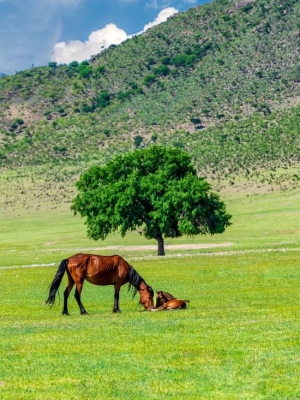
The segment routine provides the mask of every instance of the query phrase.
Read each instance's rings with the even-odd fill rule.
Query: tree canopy
[[[158,243],[158,255],[164,255],[164,238],[173,238],[185,235],[211,234],[222,233],[230,223],[231,216],[226,211],[226,207],[217,194],[211,191],[211,187],[203,178],[199,178],[188,154],[180,149],[153,145],[148,148],[136,150],[117,157],[103,166],[95,165],[82,175],[76,184],[79,192],[72,202],[71,208],[75,214],[79,213],[86,218],[87,233],[90,238],[104,240],[108,234],[119,230],[123,237],[127,232],[141,227],[146,239],[155,238]]]

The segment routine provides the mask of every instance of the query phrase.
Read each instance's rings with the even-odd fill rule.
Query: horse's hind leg
[[[64,293],[64,304],[62,314],[65,315],[69,315],[68,308],[68,298],[71,291],[74,285],[74,281],[70,275],[68,271],[67,270],[68,274],[68,285],[65,290]]]
[[[81,301],[81,293],[83,285],[83,283],[77,283],[76,285],[75,298],[77,302],[80,309],[80,311],[81,315],[88,314],[88,313],[85,309]]]
[[[119,297],[120,287],[119,285],[115,285],[114,288],[114,303],[113,312],[118,313],[116,312],[120,312],[119,305]]]

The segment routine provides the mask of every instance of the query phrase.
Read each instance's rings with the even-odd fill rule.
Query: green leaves
[[[88,227],[88,236],[95,239],[104,239],[109,233],[119,230],[123,236],[130,230],[143,226],[144,233],[147,238],[169,237],[178,237],[182,235],[189,235],[222,233],[229,224],[231,216],[227,214],[225,205],[218,196],[210,191],[210,186],[203,178],[198,178],[195,170],[192,165],[189,155],[180,149],[153,146],[146,149],[134,151],[115,158],[102,167],[95,166],[82,175],[77,184],[79,193],[73,201],[71,208],[75,213],[79,213],[86,218],[86,223]]]

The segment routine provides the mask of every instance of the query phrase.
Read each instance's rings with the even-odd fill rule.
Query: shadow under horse
[[[55,276],[50,286],[48,299],[44,302],[52,306],[55,302],[55,297],[63,277],[66,271],[68,278],[68,283],[64,293],[64,302],[62,314],[69,315],[68,308],[68,297],[74,285],[76,286],[75,294],[75,298],[78,304],[81,314],[88,314],[81,301],[81,295],[84,279],[92,284],[101,286],[114,285],[114,301],[113,312],[120,312],[119,305],[119,295],[121,286],[127,283],[129,284],[129,290],[133,288],[133,298],[138,291],[140,295],[140,303],[146,311],[154,308],[154,304],[153,300],[154,294],[153,290],[130,264],[121,257],[117,255],[109,256],[105,256],[79,253],[72,256],[61,261]]]

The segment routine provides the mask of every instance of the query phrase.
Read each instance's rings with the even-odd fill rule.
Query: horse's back
[[[68,258],[68,262],[69,270],[74,278],[75,269],[77,274],[89,282],[96,285],[106,285],[115,284],[119,282],[122,284],[126,283],[130,268],[129,264],[120,256],[117,255],[105,256],[93,254],[78,253]]]
[[[173,299],[163,304],[160,308],[160,309],[164,310],[181,309],[186,309],[187,307],[186,302],[183,300],[177,299]]]
[[[129,266],[129,265],[121,256],[117,255],[110,255],[112,256],[105,255],[101,255],[82,253],[78,253],[73,255],[67,259],[69,263],[76,264],[76,263],[81,264],[88,262],[88,263],[92,263],[97,264],[102,267],[106,267],[111,268],[115,267],[116,268],[120,266]]]
[[[107,262],[112,262],[112,261],[116,263],[120,262],[124,262],[127,263],[121,256],[117,255],[99,255],[87,253],[77,253],[67,258],[69,260],[76,260],[81,261],[92,258],[100,259]]]

